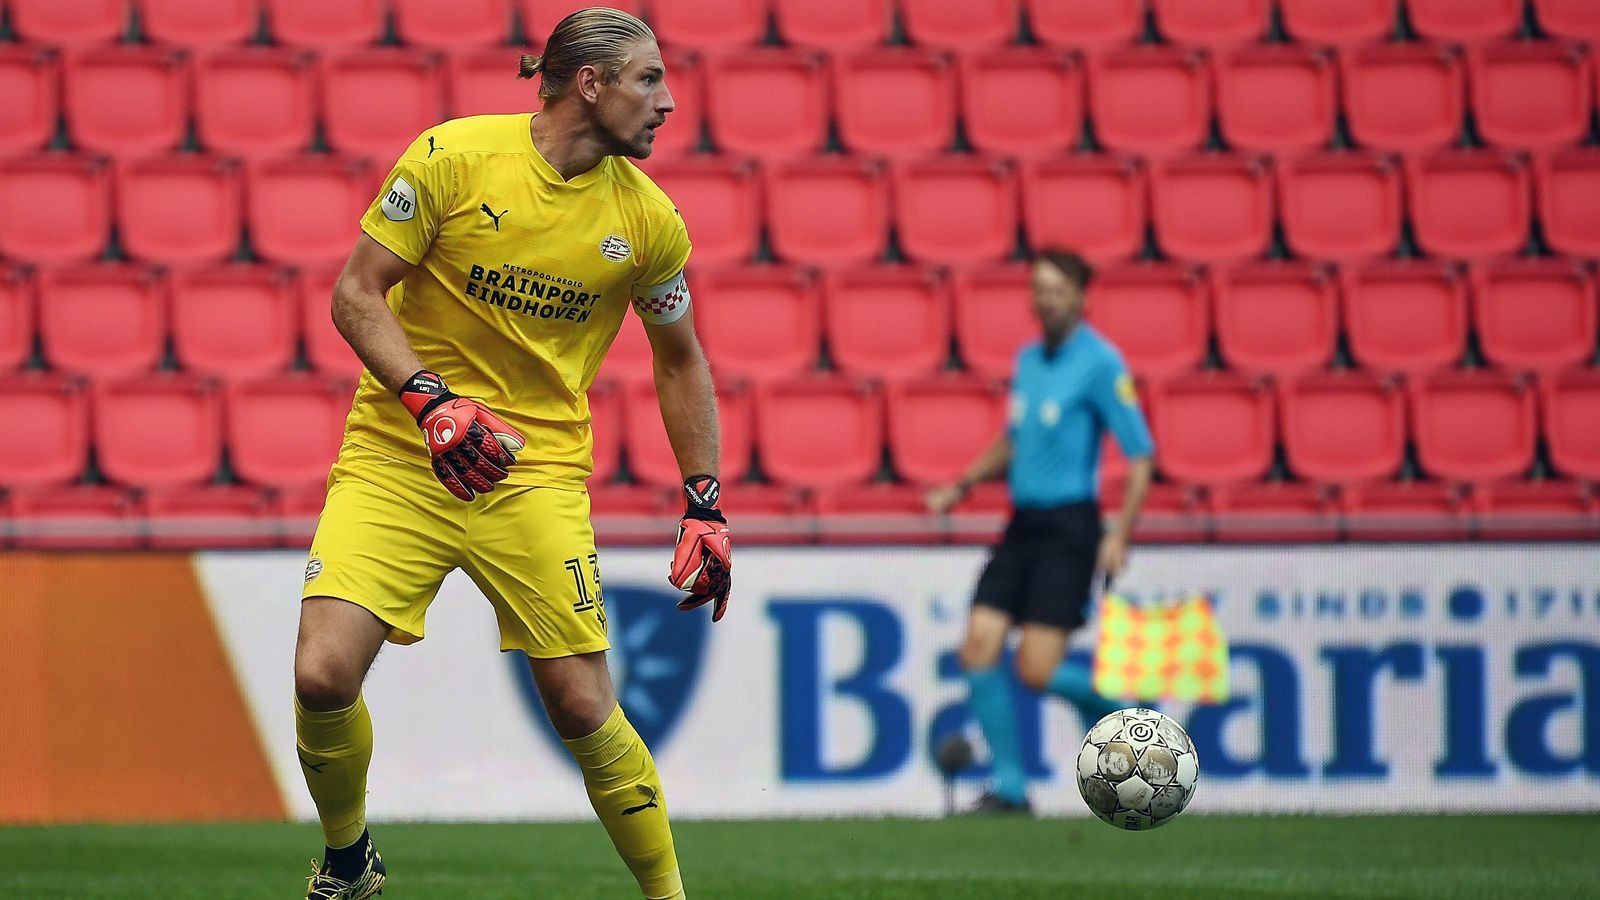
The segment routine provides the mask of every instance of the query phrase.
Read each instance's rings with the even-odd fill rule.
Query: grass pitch
[[[1186,817],[1156,832],[1126,835],[1093,820],[865,820],[676,823],[675,835],[691,898],[890,900],[1106,897],[1114,900],[1257,897],[1413,898],[1600,897],[1600,815],[1497,817]],[[299,898],[310,856],[320,850],[320,831],[302,824],[0,828],[0,897],[34,900],[124,898]],[[384,898],[625,898],[639,895],[598,824],[392,824],[373,827],[391,874]]]

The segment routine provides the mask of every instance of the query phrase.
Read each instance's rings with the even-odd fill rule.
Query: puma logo
[[[428,158],[431,158],[432,154],[437,150],[441,150],[445,148],[435,146],[435,139],[432,135],[428,135],[428,143],[429,147]]]
[[[644,785],[640,785],[638,789],[647,795],[649,799],[643,804],[626,808],[622,811],[622,815],[627,816],[635,814],[651,808],[659,808],[657,792],[651,787]]]
[[[509,212],[509,208],[498,214],[494,213],[485,201],[480,207],[481,211],[490,217],[493,221],[495,230],[498,231],[500,218]]]

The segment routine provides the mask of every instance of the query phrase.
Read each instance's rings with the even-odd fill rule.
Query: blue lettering
[[[1434,652],[1444,668],[1445,736],[1444,756],[1435,763],[1434,771],[1437,776],[1468,777],[1494,776],[1498,767],[1489,756],[1487,731],[1486,672],[1485,653],[1480,646],[1438,646]]]
[[[1511,762],[1522,771],[1542,775],[1562,775],[1584,770],[1591,775],[1600,775],[1600,715],[1595,708],[1600,696],[1600,646],[1570,640],[1521,647],[1515,657],[1515,671],[1518,678],[1549,676],[1556,660],[1566,658],[1576,663],[1583,700],[1568,692],[1552,692],[1523,700],[1510,711],[1505,726],[1506,747]],[[1577,754],[1561,756],[1549,744],[1549,726],[1557,714],[1574,707],[1581,719],[1580,744]]]
[[[1258,619],[1269,621],[1278,619],[1282,613],[1282,602],[1278,595],[1271,591],[1263,591],[1257,596],[1256,607],[1256,614]]]
[[[910,758],[911,712],[906,700],[885,685],[884,679],[900,662],[904,648],[903,630],[895,611],[883,604],[861,598],[774,599],[769,605],[769,614],[779,629],[780,767],[785,780],[832,781],[885,776],[901,766]],[[851,764],[830,767],[823,759],[824,704],[836,697],[854,700],[866,711],[872,734],[865,757]],[[859,629],[865,649],[854,673],[825,687],[821,682],[823,622],[830,618]]]
[[[1424,664],[1422,646],[1414,642],[1396,643],[1378,651],[1363,647],[1335,646],[1322,648],[1321,655],[1333,668],[1334,746],[1333,757],[1324,765],[1323,774],[1330,777],[1385,777],[1389,771],[1389,765],[1375,757],[1373,726],[1377,713],[1374,697],[1374,685],[1379,674],[1391,668],[1396,679],[1415,681],[1422,679]]]
[[[1236,687],[1243,681],[1235,674],[1232,679],[1235,686],[1232,697],[1226,704],[1198,707],[1191,713],[1186,727],[1195,745],[1202,769],[1206,774],[1235,778],[1258,772],[1273,776],[1306,776],[1311,770],[1302,755],[1300,728],[1301,715],[1299,678],[1293,661],[1282,652],[1264,645],[1234,644],[1231,649],[1231,667],[1236,671],[1241,664],[1253,663],[1257,669],[1260,688],[1259,750],[1253,758],[1228,754],[1223,738],[1229,719],[1250,709],[1253,700]]]

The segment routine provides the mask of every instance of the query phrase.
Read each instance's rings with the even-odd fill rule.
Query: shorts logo
[[[609,235],[599,243],[600,254],[606,259],[617,263],[628,259],[631,254],[631,245],[624,237],[617,235]]]
[[[406,221],[413,218],[416,210],[417,196],[415,188],[402,176],[396,176],[381,204],[381,209],[385,217],[392,221]]]
[[[311,582],[321,574],[323,569],[323,564],[320,558],[313,556],[308,562],[305,569],[304,581],[307,583]]]

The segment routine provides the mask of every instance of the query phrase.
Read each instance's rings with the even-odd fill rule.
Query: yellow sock
[[[684,896],[662,789],[654,761],[644,743],[618,706],[600,729],[590,735],[565,742],[579,764],[591,802],[619,854],[635,876],[646,898],[668,900]]]
[[[325,712],[304,709],[296,695],[295,702],[298,751],[302,772],[319,813],[327,845],[333,848],[347,847],[360,837],[365,827],[365,800],[367,775],[373,749],[373,731],[369,712],[361,696],[347,709]]]

